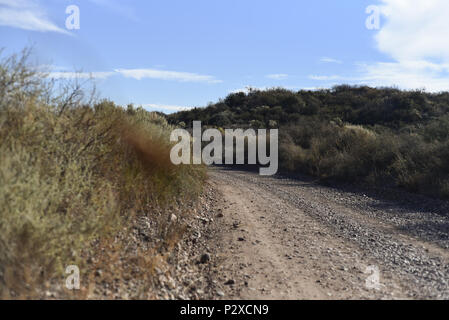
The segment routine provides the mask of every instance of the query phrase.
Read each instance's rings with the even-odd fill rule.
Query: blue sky
[[[26,46],[33,45],[37,63],[50,67],[51,76],[67,78],[85,76],[93,76],[102,96],[123,104],[133,103],[154,110],[173,112],[182,107],[202,106],[226,96],[228,93],[248,87],[264,88],[280,86],[292,89],[328,87],[339,83],[364,84],[375,86],[396,86],[407,89],[424,88],[429,91],[449,90],[449,47],[446,35],[449,28],[449,6],[447,0],[339,0],[325,0],[307,1],[295,0],[259,1],[177,0],[152,1],[144,0],[0,0],[0,47],[4,47],[7,53],[16,52]],[[66,7],[74,4],[80,9],[80,30],[66,30]],[[372,4],[378,6],[380,14],[380,29],[370,30],[364,25],[369,15],[365,9]]]

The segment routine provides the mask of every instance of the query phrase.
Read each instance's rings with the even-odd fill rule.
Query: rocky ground
[[[349,186],[325,187],[306,177],[292,179],[280,177],[263,177],[251,172],[215,168],[210,170],[210,178],[198,208],[188,222],[188,230],[169,261],[166,270],[159,270],[159,285],[162,289],[156,297],[162,299],[449,299],[449,230],[448,203],[395,190],[363,190],[359,187]]]
[[[103,273],[107,273],[112,266],[104,266],[93,273],[94,287],[84,298],[117,299],[139,298],[160,299],[449,299],[449,203],[394,190],[380,189],[376,190],[350,186],[323,186],[306,177],[292,179],[281,177],[262,177],[255,173],[221,168],[211,168],[209,180],[197,206],[173,209],[169,222],[186,228],[182,238],[171,249],[160,255],[160,262],[155,264],[153,259],[149,268],[144,264],[132,264],[138,269],[111,281],[105,281]],[[141,258],[139,250],[149,245],[148,239],[155,238],[151,233],[153,221],[143,216],[137,223],[126,250]],[[148,278],[139,276],[148,272],[151,266],[152,271]],[[121,250],[120,255],[127,255]]]
[[[448,203],[395,190],[363,190],[349,186],[329,187],[318,184],[306,177],[295,179],[279,177],[263,177],[253,173],[215,168],[211,173],[211,183],[220,192],[223,217],[220,221],[220,245],[214,249],[219,284],[229,283],[223,289],[226,298],[311,299],[449,299],[449,228]],[[379,277],[376,283],[376,269]]]

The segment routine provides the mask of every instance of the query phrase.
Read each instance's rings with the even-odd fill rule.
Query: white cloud
[[[287,74],[270,74],[265,76],[268,77],[266,78],[277,80],[283,80],[288,78],[290,76]]]
[[[193,107],[181,106],[172,105],[154,104],[143,104],[142,107],[146,109],[149,109],[153,111],[181,111],[193,109]]]
[[[381,28],[375,36],[376,45],[379,51],[386,55],[390,61],[358,64],[358,74],[350,77],[331,75],[309,76],[312,80],[323,81],[336,81],[357,84],[364,84],[374,86],[396,86],[402,89],[424,89],[435,92],[449,90],[449,41],[447,41],[447,32],[449,28],[449,0],[382,0],[380,8],[383,15]]]
[[[342,80],[346,79],[344,77],[337,75],[310,75],[309,78],[313,80],[322,81],[329,81]]]
[[[386,62],[382,62],[367,64],[358,64],[359,75],[348,77],[336,75],[312,75],[308,77],[313,80],[327,82],[329,86],[335,85],[337,81],[341,83],[370,85],[376,87],[392,86],[404,89],[423,89],[433,92],[445,91],[449,89],[449,64],[437,64],[422,60],[420,61]]]
[[[49,72],[48,75],[49,78],[58,79],[105,79],[115,74],[113,73],[115,72],[77,72],[56,71],[52,72]]]
[[[147,78],[165,80],[174,80],[182,82],[195,82],[218,83],[222,80],[218,80],[211,76],[180,72],[148,69],[116,69],[113,71],[105,71],[83,72],[73,71],[65,67],[60,67],[49,65],[41,65],[40,68],[43,73],[47,74],[49,78],[60,79],[69,79],[73,78],[84,79],[94,78],[99,79],[105,79],[115,75],[119,75],[130,78],[141,80]]]
[[[246,93],[246,94],[253,90],[255,90],[264,91],[269,89],[269,87],[254,87],[249,85],[242,88],[236,89],[229,91],[229,93],[238,93],[243,92],[241,93]]]
[[[325,87],[304,87],[300,88],[300,90],[309,91],[317,91],[322,90],[327,88]]]
[[[121,74],[126,77],[133,78],[139,80],[146,78],[165,80],[171,80],[183,82],[197,82],[216,83],[220,83],[223,81],[215,79],[215,77],[207,75],[202,75],[194,73],[181,72],[173,71],[168,71],[152,69],[115,69],[115,71]]]
[[[35,1],[29,0],[0,0],[0,26],[4,26],[23,29],[26,30],[42,32],[54,32],[71,35],[68,31],[59,27],[48,18],[45,12]]]
[[[448,75],[449,67],[449,43],[447,36],[447,30],[449,30],[449,0],[382,0],[381,12],[384,16],[382,28],[375,36],[378,49],[383,53],[392,58],[394,62],[380,62],[371,64],[361,65],[362,77],[366,83],[373,85],[394,85],[405,89],[424,88],[429,91],[442,91],[449,90],[449,80]]]
[[[363,75],[359,80],[359,82],[374,86],[396,86],[402,89],[424,89],[433,92],[445,91],[449,90],[449,76],[448,72],[449,68],[447,64],[433,64],[426,61],[405,61],[401,62],[395,62],[385,63],[381,62],[374,64],[359,65]]]
[[[341,64],[344,63],[340,60],[339,60],[332,58],[326,57],[322,57],[320,60],[320,62],[327,63],[332,63]]]
[[[449,27],[449,1],[445,0],[382,0],[381,12],[384,14],[383,24],[381,29],[376,36],[377,45],[379,50],[391,56],[397,61],[410,60],[437,59],[442,61],[449,62],[449,44],[447,34]]]

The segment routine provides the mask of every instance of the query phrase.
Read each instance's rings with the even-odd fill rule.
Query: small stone
[[[227,281],[223,284],[228,285],[234,285],[235,284],[235,280],[231,279]]]
[[[167,282],[166,283],[166,284],[168,288],[173,290],[174,289],[176,288],[176,284],[174,280],[171,278],[169,278]]]
[[[46,297],[50,297],[49,298],[51,297],[52,298],[56,296],[52,293],[53,292],[47,291],[45,293]]]
[[[171,223],[172,222],[176,222],[178,219],[176,215],[172,214],[170,218]]]
[[[211,259],[210,254],[206,253],[202,255],[200,259],[200,263],[203,264],[204,264],[208,263]]]
[[[225,295],[223,291],[219,290],[216,291],[216,292],[218,296],[223,297]]]
[[[154,269],[158,275],[162,274],[162,270],[157,267],[154,268],[156,269]]]
[[[238,241],[242,242],[246,240],[244,239],[246,238],[240,237],[239,236]]]

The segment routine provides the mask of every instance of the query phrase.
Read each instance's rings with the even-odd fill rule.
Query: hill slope
[[[281,170],[307,173],[323,179],[334,179],[375,184],[392,184],[406,188],[411,191],[424,193],[437,197],[449,197],[449,123],[449,92],[434,94],[417,91],[402,91],[390,88],[378,89],[367,87],[353,87],[342,85],[329,90],[295,92],[283,89],[251,90],[247,93],[234,93],[208,107],[179,112],[168,116],[168,121],[181,126],[190,127],[193,120],[201,120],[203,125],[216,127],[265,128],[279,128],[280,140],[280,164]]]

